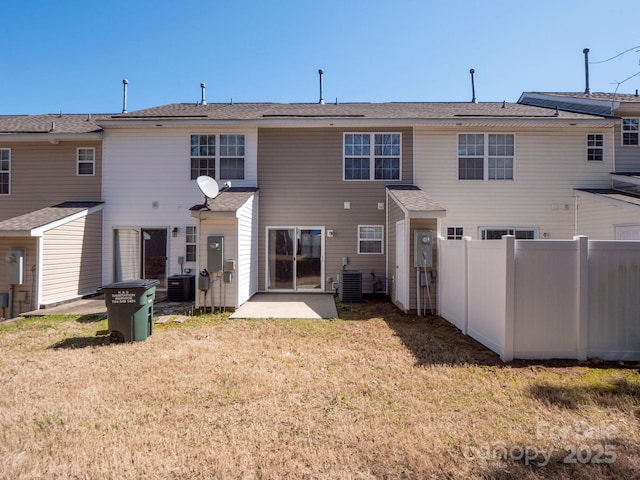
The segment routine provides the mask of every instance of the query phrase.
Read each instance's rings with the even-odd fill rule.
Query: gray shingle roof
[[[88,209],[102,204],[104,202],[63,202],[63,203],[49,207],[44,208],[0,222],[0,232],[27,232],[40,227],[47,225]]]
[[[394,198],[409,212],[425,212],[444,213],[446,210],[416,185],[387,185],[387,189],[391,192]]]
[[[207,203],[208,208],[202,204],[191,207],[190,210],[195,211],[204,210],[214,212],[235,212],[241,207],[254,195],[258,188],[250,187],[232,187],[220,191],[220,193],[213,199],[209,199]]]
[[[596,195],[610,200],[614,200],[622,202],[640,207],[640,195],[630,193],[612,189],[576,189],[576,190]]]
[[[46,114],[44,115],[0,115],[0,134],[34,133],[49,134],[47,133],[72,134],[76,134],[98,132],[102,130],[97,124],[95,120],[101,116],[82,114]]]
[[[302,104],[259,103],[213,104],[171,104],[123,114],[103,117],[98,123],[120,120],[185,119],[198,120],[259,120],[297,118],[320,119],[324,118],[377,119],[444,119],[489,117],[494,118],[555,118],[555,110],[516,103],[427,102],[383,103]],[[567,119],[594,118],[588,115],[569,112],[560,112],[558,117]]]

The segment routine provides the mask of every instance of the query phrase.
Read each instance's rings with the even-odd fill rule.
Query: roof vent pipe
[[[589,67],[588,56],[589,50],[590,49],[586,48],[582,50],[585,58],[585,89],[584,93],[586,94],[590,94],[589,79]]]
[[[471,76],[472,94],[472,103],[477,103],[477,101],[475,93],[475,89],[474,78],[475,71],[472,67],[469,72]]]
[[[200,85],[201,89],[201,105],[205,105],[207,104],[206,99],[206,85],[205,83],[201,83]]]
[[[127,113],[127,94],[128,82],[127,78],[122,80],[123,86],[123,105],[122,112],[123,114]]]
[[[325,103],[323,97],[323,73],[324,73],[322,69],[320,69],[318,70],[319,78],[319,83],[320,95],[319,104],[323,105]]]

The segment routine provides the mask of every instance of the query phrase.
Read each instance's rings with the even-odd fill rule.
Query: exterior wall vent
[[[362,272],[354,270],[341,270],[339,277],[339,297],[340,301],[351,302],[362,302]]]

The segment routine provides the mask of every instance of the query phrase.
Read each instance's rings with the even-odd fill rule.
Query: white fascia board
[[[78,219],[89,215],[98,211],[103,210],[104,205],[100,204],[86,209],[58,220],[34,229],[30,230],[30,236],[37,237],[41,237],[46,232],[50,230]]]
[[[0,134],[0,142],[48,142],[54,144],[61,142],[70,142],[100,140],[102,139],[102,132],[92,132],[94,133],[74,134],[28,133],[6,134]]]

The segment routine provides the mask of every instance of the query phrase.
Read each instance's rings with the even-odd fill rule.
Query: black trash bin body
[[[105,286],[101,289],[104,294],[108,320],[108,327],[112,341],[121,342],[143,341],[152,334],[153,314],[153,306],[155,298],[155,290],[160,281],[147,279],[116,282]]]

